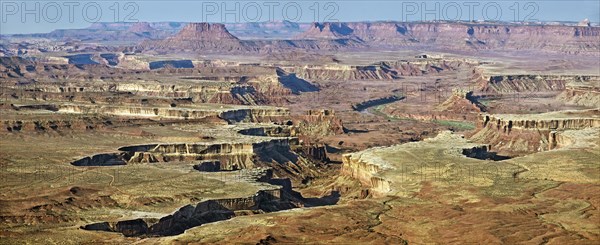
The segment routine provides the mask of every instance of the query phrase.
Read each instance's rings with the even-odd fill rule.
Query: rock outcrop
[[[485,106],[477,101],[473,95],[473,91],[467,91],[460,89],[453,89],[452,95],[446,101],[436,107],[437,110],[443,112],[459,113],[466,114],[477,114],[481,112],[485,112],[487,110]]]
[[[422,76],[428,74],[434,74],[456,70],[464,66],[470,66],[474,64],[465,60],[424,59],[422,60],[404,60],[379,62],[371,65],[361,66],[356,66],[336,64],[322,65],[310,65],[289,67],[281,66],[284,70],[295,73],[299,77],[312,81],[331,80],[389,80],[398,79],[404,76]]]
[[[128,31],[141,35],[149,35],[155,31],[157,31],[147,22],[138,22],[136,23],[135,23],[128,28]]]
[[[333,22],[318,23],[314,22],[316,23],[312,23],[311,27],[303,33],[297,36],[296,39],[333,39],[352,38],[353,36],[351,35],[353,31],[350,27],[348,27],[346,23],[331,23]]]
[[[357,179],[363,186],[368,188],[378,196],[384,195],[392,190],[391,185],[391,181],[386,179],[378,174],[386,169],[386,164],[376,157],[368,156],[363,157],[361,153],[356,153],[353,155],[344,155],[342,159],[343,164],[342,165],[341,174]]]
[[[269,117],[281,117],[289,114],[288,111],[282,108],[271,108],[267,107],[257,108],[239,108],[223,109],[217,106],[202,108],[187,107],[189,108],[174,107],[128,106],[115,106],[103,105],[99,106],[93,105],[85,105],[65,104],[59,106],[59,112],[64,113],[87,114],[99,114],[134,117],[144,117],[174,119],[199,119],[211,116],[217,116],[225,120],[238,122],[245,121],[269,121]]]
[[[444,101],[431,110],[413,111],[407,111],[395,106],[387,106],[381,110],[388,115],[400,118],[408,118],[427,121],[435,120],[466,121],[470,123],[475,123],[479,118],[479,114],[486,111],[487,109],[483,104],[479,103],[473,94],[473,92],[462,89],[453,89],[452,94]]]
[[[207,52],[216,52],[257,51],[258,47],[254,46],[252,43],[244,42],[239,39],[227,31],[225,25],[216,23],[215,24],[207,23],[189,23],[176,35],[163,40],[151,41],[145,41],[139,46],[143,50],[155,50],[159,52],[178,51],[196,52],[201,50]]]
[[[123,147],[119,149],[122,152],[101,154],[83,158],[72,162],[71,164],[77,166],[106,166],[132,164],[144,164],[162,162],[172,162],[215,161],[219,163],[212,166],[220,171],[231,170],[250,169],[256,167],[256,160],[269,163],[275,162],[281,164],[296,163],[299,157],[292,150],[292,146],[297,146],[298,142],[296,138],[264,138],[246,142],[242,141],[238,143],[175,143],[153,144]],[[205,166],[201,163],[198,167],[203,169]]]
[[[600,111],[596,109],[594,110],[572,111],[564,111],[530,115],[482,115],[477,127],[478,129],[470,138],[476,141],[489,143],[496,149],[508,152],[520,153],[544,151],[553,149],[558,145],[555,143],[556,135],[568,130],[581,130],[589,128],[600,128]]]
[[[565,90],[566,86],[571,83],[576,84],[585,83],[588,81],[598,81],[600,80],[597,76],[583,75],[494,75],[490,76],[484,76],[476,78],[482,92],[501,93],[530,92],[537,92],[560,91]]]
[[[187,229],[205,224],[232,218],[239,215],[248,215],[271,212],[300,207],[302,204],[289,198],[291,190],[289,186],[281,186],[269,185],[269,187],[258,191],[254,195],[246,197],[214,199],[204,201],[194,204],[183,206],[172,214],[163,217],[158,220],[154,219],[140,219],[126,220],[115,222],[103,222],[90,224],[81,226],[82,229],[98,231],[119,232],[128,237],[148,235],[153,236],[167,236],[181,234]],[[271,171],[262,169],[258,169],[253,175],[254,181],[271,182],[273,176]]]
[[[316,23],[304,33],[296,37],[302,39],[357,39],[372,47],[377,46],[401,46],[434,45],[448,49],[463,50],[480,50],[484,49],[501,50],[537,50],[564,53],[596,55],[600,47],[598,40],[600,33],[600,27],[557,25],[526,25],[491,23],[428,22],[375,22],[371,23],[357,22],[347,23]]]
[[[426,181],[424,174],[431,171],[439,171],[436,181],[445,178],[451,178],[450,173],[442,174],[439,164],[440,160],[445,164],[465,164],[469,161],[466,155],[486,155],[490,149],[490,145],[473,143],[458,135],[446,131],[433,138],[418,142],[414,142],[386,147],[378,147],[359,152],[343,155],[341,174],[358,180],[364,187],[368,188],[368,193],[374,197],[380,197],[388,195],[403,196],[410,196],[419,191],[420,181]],[[435,154],[435,161],[430,157]]]
[[[308,141],[308,138],[315,137],[333,135],[340,134],[344,133],[344,128],[342,120],[335,115],[335,111],[331,110],[310,110],[304,115],[295,116],[292,118],[293,130],[293,134],[299,136],[303,141]]]
[[[600,107],[600,76],[590,76],[579,79],[575,79],[567,83],[565,89],[562,93],[557,96],[557,99],[565,102],[569,104],[588,107],[592,108],[596,108]]]
[[[391,103],[402,100],[404,97],[396,95],[391,95],[393,96],[389,96],[380,98],[373,99],[359,103],[352,105],[352,109],[356,110],[357,111],[363,111],[371,107],[388,104]]]

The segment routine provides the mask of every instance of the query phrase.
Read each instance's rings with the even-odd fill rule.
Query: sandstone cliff
[[[600,111],[596,110],[572,111],[564,111],[530,115],[482,115],[477,127],[479,128],[470,138],[476,141],[489,143],[496,149],[508,152],[520,153],[544,151],[554,149],[557,145],[555,142],[557,135],[566,130],[579,130],[591,128],[600,128]]]
[[[448,22],[431,23],[425,22],[376,22],[372,23],[356,22],[348,23],[315,23],[304,33],[297,36],[297,38],[306,39],[355,39],[363,41],[371,46],[412,46],[424,44],[452,49],[473,50],[489,49],[498,50],[538,50],[564,53],[596,55],[600,47],[598,43],[600,36],[600,28],[587,26],[545,25],[525,25],[490,23],[470,23]]]
[[[583,106],[594,108],[600,107],[600,77],[596,76],[589,76],[582,79],[575,79],[566,84],[566,88],[561,94],[557,96],[557,99],[565,102],[568,104]]]
[[[341,174],[358,180],[374,198],[389,195],[410,197],[418,192],[422,181],[428,181],[423,174],[438,171],[438,178],[450,178],[451,173],[440,174],[443,169],[448,169],[453,165],[458,164],[462,166],[469,163],[479,161],[474,159],[478,156],[487,156],[491,146],[484,144],[472,143],[461,136],[446,131],[433,138],[418,142],[414,142],[386,147],[378,147],[359,152],[343,155]]]
[[[596,76],[584,75],[498,75],[486,76],[485,76],[475,78],[478,83],[482,92],[503,93],[526,92],[536,92],[559,91],[565,90],[567,83],[579,84],[589,81],[597,81],[600,79]]]
[[[167,38],[163,40],[151,41],[145,41],[139,47],[144,50],[156,50],[160,52],[177,51],[182,51],[195,52],[201,50],[207,52],[223,52],[246,51],[257,51],[258,47],[240,40],[227,31],[225,25],[221,24],[199,23],[190,23],[183,28],[179,33],[172,37]]]

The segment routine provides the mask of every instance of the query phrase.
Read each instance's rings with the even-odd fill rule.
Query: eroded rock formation
[[[565,90],[559,95],[558,95],[557,99],[565,102],[568,104],[583,106],[594,108],[600,107],[600,77],[596,76],[591,76],[580,79],[575,79],[566,84]]]
[[[429,154],[437,154],[438,159],[442,158],[449,161],[443,164],[463,164],[467,155],[479,156],[486,155],[490,149],[490,145],[473,143],[465,139],[462,136],[446,131],[433,138],[418,142],[414,142],[386,147],[378,147],[359,152],[344,155],[342,165],[341,174],[359,180],[364,187],[368,188],[372,196],[379,197],[388,195],[401,196],[409,196],[414,194],[419,189],[418,183],[425,180],[418,175],[422,175],[424,171],[431,171]],[[444,177],[440,174],[439,178]]]
[[[229,219],[239,215],[247,215],[284,210],[302,206],[302,203],[296,201],[291,195],[291,186],[281,186],[269,185],[269,187],[259,191],[252,196],[235,198],[213,199],[204,201],[194,204],[184,206],[173,213],[157,220],[153,219],[142,219],[126,220],[115,222],[103,222],[90,224],[82,226],[81,228],[87,230],[118,232],[126,236],[140,236],[144,235],[159,236],[164,236],[180,234],[190,228],[213,222]],[[272,182],[272,172],[269,170],[259,169],[252,174],[253,181]]]
[[[487,142],[493,145],[494,149],[503,150],[509,152],[534,152],[554,149],[559,144],[555,143],[557,137],[561,132],[569,130],[580,130],[590,128],[600,128],[600,112],[597,110],[571,111],[564,111],[547,113],[532,115],[482,115],[478,125],[478,129],[471,139],[481,142]]]
[[[189,23],[176,35],[163,40],[153,41],[146,41],[141,44],[141,49],[150,50],[167,51],[165,50],[194,51],[198,50],[211,51],[229,52],[238,51],[247,51],[258,50],[253,45],[247,44],[237,38],[227,31],[225,25],[216,23],[215,24],[205,23]]]
[[[600,80],[597,76],[577,75],[494,75],[490,76],[477,77],[481,92],[505,93],[526,92],[537,92],[560,91],[565,90],[567,84],[572,83],[576,84],[588,81],[596,81]]]
[[[315,23],[304,33],[296,37],[300,39],[318,39],[359,40],[371,46],[412,46],[426,44],[453,49],[470,50],[492,49],[497,50],[539,50],[564,53],[594,55],[600,48],[597,41],[600,34],[600,28],[587,26],[547,25],[525,25],[490,23],[462,23],[452,22],[430,23],[376,22],[372,23],[358,22],[350,22],[348,23]]]

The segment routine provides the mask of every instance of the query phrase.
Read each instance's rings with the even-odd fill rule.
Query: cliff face
[[[473,92],[459,89],[453,89],[453,93],[448,99],[441,103],[431,110],[408,112],[405,110],[392,106],[386,106],[382,111],[386,114],[401,118],[408,118],[427,121],[434,120],[440,120],[463,121],[476,122],[479,118],[479,114],[487,110],[485,106],[477,101],[477,99],[473,96]]]
[[[589,107],[594,108],[598,108],[600,104],[600,76],[588,76],[586,77],[582,77],[582,79],[575,79],[566,84],[566,88],[556,99],[566,102],[568,104],[572,104],[576,105]]]
[[[145,41],[139,47],[144,50],[156,50],[160,52],[177,51],[218,51],[222,52],[243,51],[255,51],[259,49],[250,43],[246,43],[240,40],[227,31],[225,25],[221,24],[199,23],[190,23],[183,28],[179,33],[172,37],[167,38],[163,40],[153,41]]]
[[[478,128],[475,134],[471,136],[471,139],[481,142],[492,144],[495,149],[511,152],[533,152],[551,150],[562,144],[556,142],[562,132],[569,130],[580,130],[600,127],[600,111],[596,110],[588,110],[586,111],[571,111],[550,113],[531,115],[482,115],[482,116],[477,126]]]
[[[440,111],[447,112],[461,113],[472,114],[476,114],[482,112],[486,110],[485,106],[478,102],[473,96],[473,91],[466,91],[454,89],[451,97],[437,107],[436,109]]]
[[[421,76],[427,74],[435,74],[447,71],[452,71],[464,66],[470,66],[470,63],[458,60],[417,60],[413,61],[380,62],[375,64],[364,66],[336,65],[318,65],[298,67],[283,67],[284,70],[295,73],[299,77],[312,81],[317,80],[385,80],[398,79],[402,76]]]
[[[303,39],[354,39],[361,40],[372,46],[382,45],[405,46],[420,44],[429,44],[452,49],[475,49],[524,50],[529,49],[578,54],[585,53],[594,55],[600,48],[598,41],[600,34],[600,27],[552,25],[523,25],[488,23],[422,23],[382,22],[370,23],[354,22],[352,23],[315,23],[304,33],[296,37]]]
[[[348,27],[346,23],[335,23],[327,22],[325,23],[313,23],[308,30],[301,34],[296,37],[299,39],[336,39],[349,38],[354,37],[351,35],[353,31],[350,27]]]
[[[218,171],[248,169],[255,168],[257,157],[260,161],[269,163],[276,162],[280,164],[297,163],[298,157],[292,150],[292,146],[298,145],[298,140],[294,138],[288,138],[268,139],[268,138],[252,142],[230,143],[172,143],[131,146],[120,148],[121,152],[117,153],[112,153],[100,154],[83,158],[72,162],[71,164],[77,166],[105,166],[131,164],[139,164],[161,162],[179,162],[212,161],[219,163],[214,166]]]
[[[475,78],[480,85],[481,91],[499,93],[507,93],[522,92],[526,91],[531,92],[558,91],[565,90],[567,84],[573,83],[575,84],[590,81],[596,81],[600,80],[597,76],[565,75],[496,75],[492,76],[484,76]]]
[[[294,127],[293,128],[295,135],[304,136],[326,136],[331,135],[340,134],[344,133],[344,129],[343,124],[341,119],[335,116],[335,111],[329,110],[310,110],[304,115],[296,116],[292,119]],[[302,139],[307,140],[311,137],[302,137]]]
[[[592,108],[596,107],[597,108],[600,103],[600,89],[593,87],[586,88],[580,87],[571,87],[567,86],[567,88],[556,98],[563,101],[569,104],[588,107]]]
[[[575,114],[573,117],[557,118],[552,118],[551,114],[546,118],[539,117],[530,119],[526,117],[495,115],[484,115],[482,122],[484,127],[490,127],[508,133],[513,129],[549,129],[556,130],[579,129],[594,127],[600,127],[600,119],[598,116],[600,111],[596,110],[589,110],[589,117],[579,117]]]
[[[336,23],[312,23],[306,31],[298,35],[292,40],[265,40],[243,41],[230,34],[222,24],[192,23],[185,27],[175,36],[159,41],[145,41],[138,48],[145,50],[155,50],[160,52],[171,51],[197,51],[201,50],[207,52],[256,52],[275,53],[284,50],[296,49],[303,50],[334,50],[354,48],[382,48],[432,45],[438,48],[461,50],[534,50],[574,54],[596,55],[600,48],[598,41],[600,37],[600,27],[556,25],[528,25],[485,23],[466,23],[448,22],[444,23],[412,22],[376,22],[368,23],[364,22]]]
[[[291,208],[288,206],[295,207],[292,204],[284,203],[285,201],[281,199],[281,190],[270,190],[268,191],[259,191],[254,196],[242,198],[221,199],[211,200],[199,203],[195,207],[191,205],[183,207],[171,215],[161,218],[157,223],[150,226],[148,233],[156,235],[174,235],[183,233],[186,229],[207,223],[229,219],[237,215],[236,211],[258,211],[263,209],[267,211],[281,210]]]
[[[264,187],[253,195],[245,197],[216,199],[207,200],[197,203],[184,206],[169,215],[163,217],[158,220],[154,219],[144,219],[124,220],[116,222],[103,222],[90,224],[82,226],[81,229],[98,231],[119,232],[128,237],[149,235],[154,236],[169,236],[183,233],[187,229],[205,224],[232,218],[239,215],[250,215],[259,213],[272,212],[300,207],[302,204],[289,199],[290,186],[277,186],[271,185],[267,187]],[[272,172],[259,169],[252,177],[254,181],[267,182],[272,181]]]
[[[162,69],[150,71],[139,71],[141,75],[145,73],[158,76],[179,76],[185,79],[203,81],[198,83],[144,81],[139,83],[117,82],[111,82],[109,78],[97,78],[105,81],[96,81],[95,77],[90,78],[95,81],[80,81],[76,78],[70,80],[67,75],[57,81],[47,82],[38,82],[27,85],[16,85],[8,80],[0,85],[3,89],[0,94],[9,95],[18,92],[17,96],[37,100],[46,100],[88,102],[108,102],[112,104],[116,102],[128,102],[135,97],[154,97],[145,100],[181,100],[184,104],[186,99],[194,102],[251,105],[270,104],[281,104],[285,102],[285,97],[294,94],[317,91],[318,87],[311,83],[298,77],[294,74],[275,68],[259,68],[253,69],[231,66],[233,67],[221,68],[204,67],[185,69]],[[22,72],[18,67],[11,67],[11,71],[6,71],[9,74]],[[39,74],[38,77],[30,77],[35,80],[46,74]],[[22,77],[30,75],[22,75],[15,77],[15,81]],[[247,76],[240,76],[237,72],[248,74]],[[66,68],[60,73],[71,71]],[[229,73],[237,73],[230,77]],[[121,74],[126,77],[131,74]],[[35,69],[26,67],[22,69]],[[72,76],[77,77],[77,72]]]
[[[375,159],[364,158],[360,155],[344,155],[342,159],[343,165],[342,163],[341,174],[351,177],[358,180],[364,186],[370,189],[377,196],[384,195],[392,190],[391,185],[391,181],[387,180],[377,174],[383,170],[381,165],[376,163]]]
[[[388,69],[376,65],[370,66],[345,66],[340,65],[336,66],[317,66],[295,67],[288,70],[295,72],[298,76],[308,80],[368,80],[391,79],[395,79],[399,78],[398,74]]]
[[[122,116],[159,118],[178,119],[200,119],[212,116],[217,116],[228,121],[232,121],[239,122],[243,121],[250,122],[268,122],[272,118],[277,118],[285,116],[289,114],[288,110],[281,108],[270,107],[250,108],[234,108],[228,109],[212,108],[192,108],[140,106],[133,106],[85,105],[65,104],[59,106],[58,111],[65,113],[88,114],[100,114]]]
[[[203,23],[190,23],[183,28],[179,33],[169,40],[176,41],[198,41],[202,40],[209,41],[239,41],[239,39],[228,32],[225,25],[216,23],[217,24]]]
[[[368,188],[368,193],[374,197],[379,197],[388,195],[403,196],[412,196],[419,192],[421,182],[431,180],[424,177],[425,173],[432,173],[438,170],[439,175],[435,178],[439,180],[443,178],[452,178],[451,174],[440,172],[440,162],[448,167],[457,163],[461,166],[465,166],[470,163],[480,161],[473,158],[486,158],[489,154],[490,145],[473,143],[460,136],[447,131],[433,138],[418,142],[414,142],[386,147],[377,147],[354,153],[343,155],[341,174],[358,180],[364,187]],[[442,171],[448,169],[442,167]]]

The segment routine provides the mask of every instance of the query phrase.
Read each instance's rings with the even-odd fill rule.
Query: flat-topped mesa
[[[513,129],[532,130],[574,130],[588,128],[596,128],[600,127],[600,110],[596,109],[595,110],[591,110],[569,113],[569,111],[564,112],[560,112],[537,114],[535,116],[529,115],[483,115],[481,121],[482,127],[492,127],[509,134]]]
[[[64,113],[83,114],[101,114],[106,115],[151,118],[180,119],[184,120],[191,119],[202,119],[212,117],[216,117],[231,122],[268,122],[279,121],[281,118],[289,115],[288,109],[273,107],[255,107],[235,106],[227,107],[224,105],[209,105],[206,107],[191,107],[187,108],[179,107],[134,106],[87,105],[64,104],[58,106],[58,112]]]
[[[421,76],[427,74],[435,74],[458,69],[464,66],[471,66],[473,63],[461,60],[441,59],[438,60],[429,59],[425,60],[404,60],[379,62],[369,65],[362,65],[358,66],[352,65],[335,64],[321,65],[311,65],[287,67],[281,68],[289,72],[295,73],[299,77],[312,81],[319,80],[388,80],[399,79],[403,76]]]
[[[351,38],[352,29],[348,27],[345,23],[338,23],[326,22],[322,23],[314,22],[308,30],[301,34],[295,37],[301,39],[336,39]]]
[[[165,162],[186,162],[209,161],[215,163],[215,171],[222,171],[248,169],[254,168],[260,163],[271,164],[275,162],[279,164],[296,164],[298,157],[292,150],[292,146],[297,147],[299,143],[297,138],[285,137],[287,138],[267,138],[251,141],[227,143],[167,143],[127,146],[119,149],[122,152],[99,154],[90,156],[71,162],[72,165],[79,166],[103,166]]]
[[[600,104],[600,76],[590,76],[588,77],[582,77],[582,79],[572,81],[566,84],[566,89],[556,98],[569,104],[588,107],[593,108],[598,108]]]
[[[589,75],[548,75],[538,74],[534,75],[526,74],[509,74],[505,75],[494,75],[488,76],[484,75],[478,76],[474,76],[474,81],[478,83],[482,92],[501,93],[528,92],[539,92],[560,91],[565,90],[567,84],[575,84],[586,83],[589,81],[596,81],[600,80],[599,76]]]
[[[135,23],[131,26],[128,29],[128,31],[135,33],[150,33],[156,30],[157,29],[152,28],[149,22],[138,22],[136,23]]]
[[[315,66],[293,67],[286,67],[285,70],[295,73],[301,78],[313,81],[314,80],[364,80],[399,79],[398,73],[393,70],[385,68],[379,65],[360,66],[340,65],[328,65],[324,66]]]
[[[563,132],[567,132],[573,130],[583,130],[591,128],[600,128],[600,110],[596,109],[592,110],[572,111],[562,111],[538,114],[520,115],[482,115],[478,123],[476,132],[470,138],[475,141],[489,143],[497,150],[517,153],[522,152],[535,152],[551,150],[558,146],[555,141]]]
[[[487,156],[490,145],[473,143],[446,130],[434,138],[427,139],[423,141],[396,145],[388,147],[377,147],[354,153],[343,155],[342,162],[341,174],[358,180],[364,187],[368,188],[368,194],[376,198],[388,195],[403,196],[411,196],[418,192],[422,181],[433,180],[425,177],[424,173],[432,173],[439,170],[440,161],[447,163],[457,163],[461,168],[475,163],[481,164],[478,156]],[[450,175],[445,176],[437,175],[438,180],[454,178]]]
[[[238,41],[239,39],[230,33],[226,28],[224,24],[216,23],[190,23],[184,27],[178,34],[171,38],[168,38],[172,41],[207,41],[214,40],[212,41],[233,40]]]
[[[296,37],[303,39],[352,39],[359,40],[371,46],[381,45],[404,46],[431,44],[451,49],[472,50],[490,49],[509,50],[522,50],[526,49],[575,54],[583,54],[597,55],[597,51],[600,50],[597,39],[600,35],[600,28],[588,26],[552,25],[547,24],[539,25],[526,25],[499,23],[471,23],[449,22],[349,22],[347,23],[316,23],[305,32]]]
[[[291,190],[291,186],[270,184],[265,184],[276,181],[273,178],[273,172],[271,169],[259,168],[251,171],[246,171],[240,174],[241,181],[266,182],[266,183],[254,183],[259,189],[252,195],[228,198],[209,199],[183,206],[174,212],[159,219],[153,218],[144,218],[116,221],[99,222],[81,226],[81,229],[95,231],[104,231],[121,233],[125,236],[129,237],[138,236],[170,236],[180,234],[190,228],[199,226],[214,222],[225,220],[238,216],[242,216],[252,214],[273,212],[295,208],[305,205],[297,199],[290,195]]]
[[[142,50],[155,50],[160,52],[179,51],[212,51],[216,52],[249,51],[257,51],[259,47],[255,47],[249,43],[245,43],[230,33],[223,24],[199,23],[190,23],[183,28],[179,33],[174,36],[162,40],[154,41],[145,41],[140,46]]]

